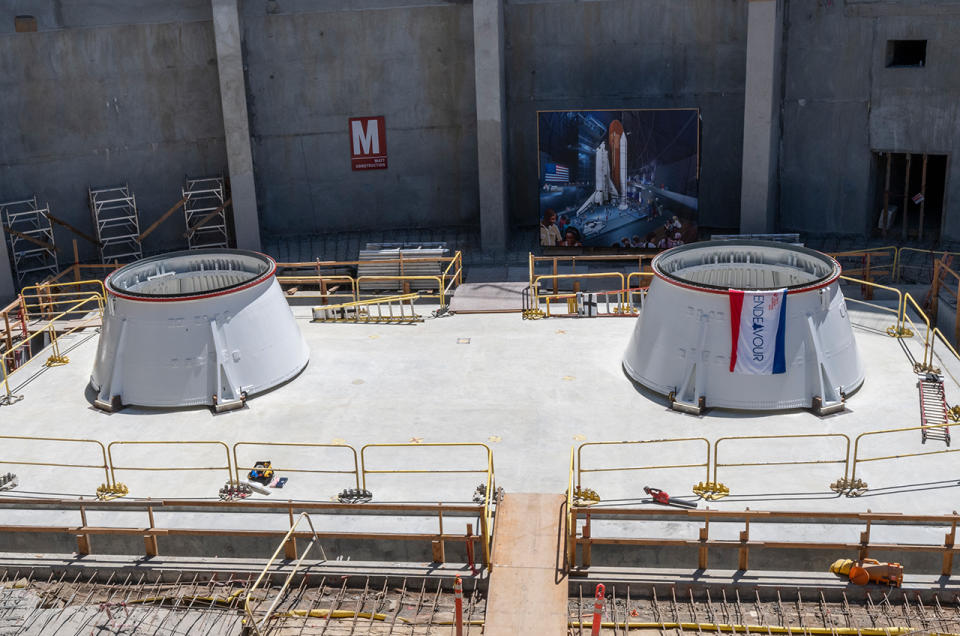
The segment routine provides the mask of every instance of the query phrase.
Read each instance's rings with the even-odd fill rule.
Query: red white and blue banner
[[[785,289],[770,291],[746,291],[729,289],[729,294],[731,313],[731,343],[730,372],[745,374],[764,375],[785,373],[784,331],[786,322],[785,313],[787,294]]]

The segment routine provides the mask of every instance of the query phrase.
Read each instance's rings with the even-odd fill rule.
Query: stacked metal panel
[[[434,258],[446,256],[448,251],[444,243],[418,244],[392,243],[368,243],[365,249],[359,252],[358,276],[383,277],[408,276],[440,276],[444,266],[441,262],[405,262],[401,264],[400,259],[415,259]],[[376,290],[392,290],[403,291],[403,280],[374,281],[361,281],[359,286],[361,291]],[[437,290],[437,282],[430,279],[408,280],[410,291],[423,290]],[[388,260],[395,261],[388,263],[366,263],[362,261],[377,261]]]
[[[88,189],[88,200],[97,239],[100,258],[102,263],[121,262],[130,262],[143,258],[140,237],[139,218],[135,198],[130,192],[128,185],[118,186]]]
[[[227,226],[223,177],[218,177],[187,178],[181,194],[186,198],[184,208],[188,249],[215,248],[229,248],[229,236]]]
[[[0,203],[0,216],[6,234],[18,286],[33,283],[55,274],[59,271],[53,228],[47,215],[49,208],[40,209],[35,196],[27,200]]]

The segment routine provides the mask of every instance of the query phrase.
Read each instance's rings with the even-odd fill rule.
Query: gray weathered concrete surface
[[[776,218],[779,138],[781,40],[782,32],[782,0],[753,0],[748,3],[748,23],[744,110],[744,128],[740,220],[740,230],[744,233],[765,233],[774,231]]]
[[[960,148],[960,128],[955,124],[960,116],[960,68],[954,63],[958,37],[957,23],[959,6],[956,2],[922,3],[910,2],[870,3],[789,3],[783,115],[780,228],[813,232],[861,233],[878,224],[877,177],[871,173],[872,151],[956,154]],[[921,68],[886,68],[886,46],[889,39],[927,39],[927,64]],[[948,167],[944,235],[951,238],[960,237],[960,223],[955,212],[960,201],[960,163],[950,160]]]
[[[506,121],[504,69],[504,39],[503,0],[475,0],[473,7],[477,127],[479,197],[482,247],[485,251],[504,252],[506,245],[507,219],[506,182]]]
[[[533,233],[537,224],[537,110],[700,107],[702,118],[702,157],[700,179],[700,221],[703,226],[738,228],[743,112],[747,2],[742,0],[703,3],[692,0],[660,0],[637,2],[626,0],[579,1],[512,0],[506,3],[506,71],[509,132],[508,159],[511,223],[528,226]]]
[[[249,3],[243,19],[250,113],[262,229],[265,234],[292,236],[342,230],[365,230],[390,231],[435,226],[478,226],[477,140],[474,80],[472,8],[469,3],[449,2],[418,3],[325,3],[308,11],[308,4],[275,3],[277,11],[263,11],[263,3]],[[389,167],[385,170],[351,171],[348,117],[384,115]]]
[[[249,128],[238,0],[212,0],[213,26],[217,56],[217,63],[229,175],[236,246],[241,249],[261,250],[259,222]]]
[[[89,233],[94,233],[87,204],[87,186],[128,182],[137,199],[143,229],[179,199],[184,175],[218,174],[226,167],[212,26],[208,21],[173,22],[46,30],[33,33],[0,33],[0,149],[0,200],[24,199],[36,193],[42,206],[48,202],[52,213]],[[172,217],[143,242],[146,252],[185,247],[183,215]],[[62,262],[72,259],[71,232],[55,225],[57,244],[64,249]],[[78,238],[81,258],[96,258],[94,246]],[[21,2],[19,8],[29,14],[28,5],[42,4]]]

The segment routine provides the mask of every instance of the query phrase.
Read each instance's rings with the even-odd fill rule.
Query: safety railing
[[[304,560],[313,548],[317,546],[325,562],[327,558],[309,514],[303,511],[294,522],[259,575],[254,583],[247,591],[244,601],[244,609],[247,631],[251,630],[259,636],[272,618],[277,606],[284,597],[294,576],[298,573]],[[312,536],[307,546],[296,560],[279,591],[271,603],[260,621],[255,618],[251,603],[255,593],[273,565],[282,550],[287,549],[289,559],[289,545],[296,530],[305,519],[308,523]]]
[[[580,296],[584,305],[593,305],[589,307],[579,307],[578,294],[551,294],[540,296],[538,300],[543,300],[545,305],[544,317],[575,317],[580,316],[580,309],[584,311],[584,316],[601,317],[629,317],[637,315],[636,309],[625,301],[625,296],[630,290],[619,289],[603,291],[587,292],[593,296]],[[559,301],[566,311],[553,311],[551,302],[555,304]]]
[[[895,246],[887,246],[883,247],[869,248],[829,253],[829,255],[838,261],[841,265],[845,274],[849,276],[863,279],[869,282],[874,282],[878,279],[885,279],[890,282],[895,282],[899,258],[899,249]]]
[[[916,272],[922,274],[924,269],[929,268],[932,273],[936,261],[945,257],[953,257],[960,256],[960,252],[943,251],[909,247],[902,247],[898,249],[897,266],[894,280],[897,282],[902,282],[904,276],[904,272],[910,270],[919,270]],[[928,264],[922,265],[903,265],[907,259],[906,254],[924,254],[928,256],[929,260]],[[928,282],[920,279],[913,282]]]
[[[352,446],[340,444],[298,443],[272,442],[258,442],[242,441],[233,444],[233,463],[237,479],[241,478],[242,474],[255,468],[255,464],[241,463],[238,451],[241,447],[273,448],[282,449],[306,449],[310,450],[327,449],[335,450],[337,455],[347,455],[347,464],[352,459],[353,469],[305,468],[298,464],[289,465],[284,462],[277,463],[271,460],[271,467],[275,472],[332,475],[353,475],[352,487],[360,489],[360,470],[357,451]],[[321,461],[315,456],[313,460],[324,466],[328,465],[328,461]]]
[[[916,371],[921,372],[932,370],[930,345],[931,327],[931,322],[929,318],[915,300],[908,292],[903,295],[903,306],[901,323],[903,327],[907,327],[911,329],[913,333],[920,335],[921,330],[911,316],[909,311],[911,306],[923,324],[922,335],[922,340],[923,348],[920,361],[914,360],[914,366]]]
[[[710,480],[711,446],[708,439],[700,437],[679,438],[630,441],[586,442],[579,445],[576,451],[576,492],[586,496],[579,497],[581,501],[590,500],[592,492],[585,492],[582,479],[585,473],[608,473],[661,470],[680,469],[703,469],[705,473],[705,482]],[[650,448],[652,452],[665,452],[663,446],[675,447],[681,445],[689,445],[693,443],[698,446],[701,441],[704,446],[705,458],[704,462],[672,464],[647,464],[620,466],[585,467],[583,457],[584,449],[596,447],[611,451],[616,447],[644,449]],[[610,451],[604,455],[609,459]]]
[[[710,549],[738,550],[738,571],[749,570],[749,552],[754,549],[781,551],[786,550],[816,550],[847,551],[866,559],[871,552],[921,553],[942,555],[941,575],[951,577],[954,555],[960,553],[960,545],[955,544],[956,528],[960,515],[908,515],[897,513],[840,513],[813,511],[772,511],[750,510],[734,511],[702,509],[651,508],[580,508],[573,506],[573,530],[568,540],[573,544],[571,550],[574,564],[579,551],[579,564],[573,567],[582,574],[592,566],[592,545],[603,545],[633,548],[688,548],[696,552],[697,569],[708,570]],[[872,525],[886,522],[904,528],[944,527],[949,529],[942,543],[916,543],[911,537],[911,543],[879,543],[871,540]],[[824,540],[799,541],[779,540],[772,541],[751,539],[751,524],[814,523],[824,528]],[[592,527],[593,520],[614,521],[619,529],[626,523],[658,522],[660,529],[665,518],[671,520],[668,536],[621,536],[597,536]],[[737,539],[716,539],[710,537],[710,523],[728,523],[740,520],[745,524]],[[832,540],[838,529],[860,523],[866,524],[865,530],[859,533],[859,541]],[[677,523],[696,524],[697,538],[683,539],[684,529],[677,527]]]
[[[50,319],[57,314],[61,315],[60,319],[64,319],[76,317],[84,317],[89,311],[73,309],[69,314],[63,315],[64,308],[72,308],[78,301],[94,296],[100,297],[102,303],[106,297],[105,287],[101,280],[83,280],[81,281],[61,282],[56,284],[44,283],[24,287],[20,292],[26,320]]]
[[[902,318],[903,308],[903,292],[896,288],[861,279],[854,278],[847,276],[840,276],[840,280],[846,283],[860,285],[863,298],[859,299],[844,295],[844,302],[851,303],[865,306],[884,313],[893,313],[895,323],[886,329],[887,334],[894,337],[907,337],[912,336],[912,332],[905,331]],[[897,305],[895,309],[875,302],[870,302],[873,298],[873,290],[892,293],[896,299]],[[871,290],[868,298],[867,289]]]
[[[575,274],[577,263],[588,264],[601,262],[614,263],[622,263],[629,266],[636,262],[636,271],[641,273],[644,269],[644,262],[648,263],[653,260],[654,254],[620,255],[556,255],[544,256],[528,253],[528,277],[531,287],[537,274],[537,263],[548,263],[552,266],[550,273],[554,276],[560,275],[559,268],[561,264],[568,264]],[[558,280],[554,279],[553,293],[559,293]]]
[[[416,322],[422,322],[422,316],[416,313],[414,302],[420,298],[420,293],[414,293],[379,297],[358,301],[354,301],[332,305],[320,305],[312,308],[313,322],[385,323],[408,324]]]
[[[869,486],[867,482],[863,481],[862,468],[859,476],[858,469],[862,464],[917,457],[948,454],[960,452],[960,448],[945,448],[936,450],[869,457],[863,457],[861,443],[864,438],[879,436],[889,436],[898,434],[915,432],[919,435],[925,430],[944,428],[949,425],[926,426],[910,427],[865,432],[860,434],[855,438],[853,456],[850,462],[850,470],[849,487],[847,492],[848,496],[859,496],[868,490]]]
[[[822,434],[799,434],[744,436],[729,436],[716,439],[713,446],[714,450],[713,480],[703,488],[695,488],[694,492],[709,500],[717,500],[730,494],[730,488],[720,480],[719,468],[764,468],[782,466],[842,465],[843,472],[837,483],[844,484],[849,471],[850,439],[847,435],[838,433],[824,433]],[[750,442],[751,447],[749,452],[751,456],[761,456],[770,453],[772,449],[764,448],[762,453],[754,444],[761,441],[786,441],[791,443],[791,448],[787,449],[786,455],[794,456],[789,459],[757,461],[720,462],[720,442],[726,442],[728,447],[732,442]],[[795,444],[800,440],[840,440],[842,445],[842,456],[838,458],[796,459],[797,452]],[[767,481],[768,476],[762,479]]]
[[[482,513],[480,517],[480,525],[483,561],[484,565],[488,566],[490,562],[490,541],[492,525],[492,505],[495,501],[495,477],[492,451],[486,444],[478,443],[390,443],[386,444],[366,444],[360,449],[362,489],[369,490],[367,475],[407,475],[420,474],[441,475],[464,474],[482,474],[485,478],[482,499]],[[464,449],[469,448],[482,449],[486,456],[486,465],[475,468],[399,468],[377,469],[369,468],[367,453],[372,449],[385,449]]]
[[[940,259],[934,262],[934,273],[928,300],[925,304],[929,309],[934,324],[938,323],[939,311],[939,302],[941,291],[946,292],[951,296],[954,307],[953,333],[954,337],[954,343],[960,344],[960,275]],[[945,280],[949,275],[952,279],[949,284]]]
[[[62,324],[68,317],[77,313],[97,313],[102,320],[103,310],[103,297],[94,293],[59,309],[59,313],[53,315],[42,325],[31,328],[24,322],[23,326],[24,336],[11,347],[0,355],[0,376],[4,389],[4,395],[0,400],[0,405],[11,403],[17,399],[13,394],[10,384],[10,379],[14,372],[36,356],[49,349],[51,353],[46,362],[46,366],[58,366],[70,362],[60,347],[60,340],[90,326],[84,321]],[[19,359],[15,369],[8,369],[7,360],[15,357]]]
[[[110,476],[113,483],[117,484],[116,475],[117,471],[180,472],[188,471],[192,472],[203,471],[226,471],[226,483],[232,483],[237,481],[234,475],[229,448],[226,443],[219,441],[175,441],[171,440],[155,441],[112,441],[107,446],[107,455],[110,465]],[[226,462],[225,465],[204,466],[182,465],[149,466],[137,465],[118,465],[114,457],[114,447],[135,446],[139,447],[152,446],[174,446],[181,450],[189,448],[193,449],[199,447],[218,447],[223,449]]]
[[[0,440],[6,440],[3,444],[3,454],[0,458],[0,467],[9,465],[14,466],[31,466],[72,469],[91,469],[102,470],[104,474],[104,480],[102,485],[112,483],[107,453],[103,444],[99,441],[86,439],[42,437],[8,436],[0,436]],[[36,453],[29,453],[25,455],[30,459],[9,459],[10,455],[15,455],[12,447],[17,441],[30,442],[50,442],[55,444],[58,448],[66,444],[70,448],[75,448],[79,446],[85,448],[92,446],[99,450],[100,463],[77,463],[58,461],[46,461],[39,457],[35,457]]]
[[[353,302],[384,295],[361,290],[361,283],[388,282],[398,284],[403,293],[410,293],[413,284],[427,281],[436,284],[436,289],[419,290],[420,296],[439,299],[442,307],[446,305],[446,298],[456,286],[463,283],[463,259],[461,251],[457,251],[451,256],[423,257],[406,257],[401,254],[396,258],[367,260],[296,262],[279,262],[277,279],[288,295],[295,293],[300,297],[319,297],[323,305],[333,298],[346,298]],[[374,275],[354,276],[342,273],[343,269],[353,272],[361,265],[397,265],[399,275]],[[409,265],[436,264],[440,270],[438,275],[410,275],[404,271]],[[320,293],[305,291],[303,287],[317,287]],[[316,273],[286,273],[312,269]],[[349,290],[341,290],[345,283],[349,285]],[[336,273],[324,273],[330,270],[340,270]],[[396,290],[390,290],[387,295],[394,295]]]
[[[60,534],[77,539],[77,552],[82,555],[94,553],[93,538],[97,536],[143,537],[145,556],[154,557],[160,553],[159,540],[172,541],[183,538],[206,537],[249,540],[279,540],[286,560],[300,560],[296,541],[310,539],[365,543],[367,552],[383,561],[397,561],[391,547],[384,548],[385,542],[406,542],[422,544],[428,553],[434,544],[447,542],[466,545],[478,537],[443,532],[443,518],[471,518],[481,513],[482,505],[370,503],[356,504],[308,501],[220,501],[205,499],[153,499],[102,501],[93,500],[11,497],[0,497],[0,509],[79,511],[80,523],[67,523],[63,525],[23,525],[0,521],[0,534]],[[127,515],[138,512],[145,515],[144,523],[137,523],[128,516],[112,517],[121,521],[105,526],[87,524],[87,511],[123,512]],[[313,518],[324,517],[324,531],[295,529],[296,514],[307,511]],[[162,511],[166,520],[175,520],[167,527],[158,527],[155,511]],[[439,520],[440,532],[432,531],[424,522],[432,517]],[[277,529],[280,516],[294,530]],[[410,564],[428,573],[422,558]],[[105,552],[116,554],[117,543],[111,542]],[[242,519],[243,513],[255,514],[255,522]],[[178,521],[175,516],[181,513],[190,515]],[[382,528],[401,528],[383,532]],[[377,529],[371,532],[365,531],[366,527]]]
[[[539,288],[541,281],[546,280],[575,280],[575,291],[579,291],[579,283],[583,280],[607,279],[612,278],[619,281],[616,291],[612,292],[617,298],[616,303],[618,308],[623,309],[624,305],[623,291],[626,286],[626,278],[621,272],[604,272],[602,273],[570,274],[552,274],[535,276],[531,281],[531,294],[533,307],[539,309],[541,301],[548,304],[550,300],[566,299],[570,294],[561,294],[557,293],[549,294],[541,294]]]

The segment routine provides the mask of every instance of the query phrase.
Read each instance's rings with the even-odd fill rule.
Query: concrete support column
[[[479,195],[482,249],[486,251],[502,252],[506,249],[507,229],[506,179],[505,172],[506,120],[503,41],[504,37],[503,0],[473,0],[473,11],[478,159]]]
[[[10,264],[9,255],[6,237],[4,232],[0,229],[0,308],[4,307],[15,296],[15,290],[13,274]]]
[[[746,67],[740,229],[741,233],[767,233],[775,230],[778,186],[778,166],[781,57],[780,53],[782,34],[782,0],[749,0],[748,5],[748,21]]]
[[[211,0],[227,155],[237,248],[260,251],[261,247],[246,99],[238,0]]]

